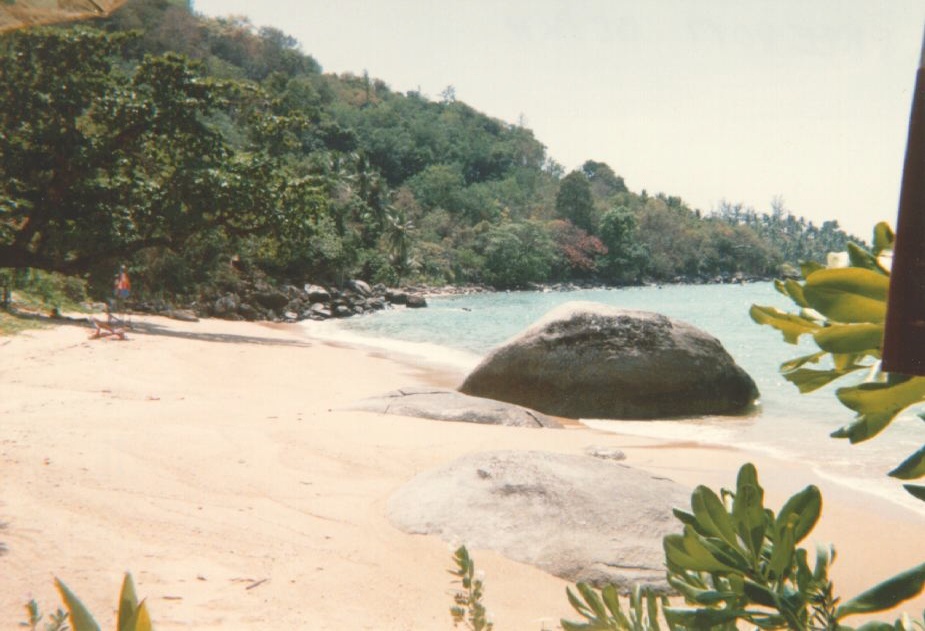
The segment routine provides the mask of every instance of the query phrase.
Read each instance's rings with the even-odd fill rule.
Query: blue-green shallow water
[[[697,326],[718,338],[733,357],[754,379],[762,395],[759,411],[747,417],[708,417],[679,421],[585,421],[596,428],[648,436],[740,446],[814,464],[820,475],[888,498],[925,514],[925,504],[907,497],[897,481],[887,478],[885,474],[919,447],[925,437],[925,425],[913,413],[902,416],[877,438],[857,446],[828,436],[830,432],[851,421],[853,413],[836,402],[833,385],[806,396],[779,376],[778,365],[787,360],[814,350],[810,342],[798,347],[784,343],[778,331],[753,323],[747,312],[753,303],[789,309],[793,306],[768,283],[740,285],[671,286],[565,292],[515,292],[429,298],[429,308],[417,310],[396,309],[358,318],[305,324],[313,336],[376,347],[416,358],[421,364],[456,368],[463,376],[492,348],[515,335],[560,303],[581,300],[662,313]]]

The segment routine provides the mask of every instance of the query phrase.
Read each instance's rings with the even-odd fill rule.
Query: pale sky
[[[515,124],[522,116],[552,158],[571,171],[589,159],[607,162],[632,190],[681,196],[690,206],[709,212],[723,199],[767,211],[774,196],[781,196],[788,211],[816,222],[837,218],[845,229],[867,240],[876,221],[895,223],[913,85],[922,47],[925,7],[923,0],[327,0],[194,0],[194,10],[209,16],[246,15],[258,26],[272,25],[295,37],[326,72],[362,74],[364,70],[396,91],[418,90],[434,100],[451,84],[458,99],[491,116]]]

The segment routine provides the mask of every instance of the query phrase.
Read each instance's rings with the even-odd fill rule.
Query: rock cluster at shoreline
[[[565,292],[588,290],[618,290],[625,286],[611,286],[593,282],[572,282],[530,285],[522,289],[512,290],[501,290],[478,284],[434,286],[422,284],[388,287],[383,284],[371,285],[361,280],[349,280],[341,287],[311,283],[274,285],[262,280],[240,283],[232,289],[203,296],[200,300],[178,309],[162,304],[143,301],[131,301],[126,305],[131,311],[169,315],[176,312],[182,312],[201,317],[214,317],[227,320],[252,321],[295,322],[305,320],[322,320],[368,314],[395,307],[420,308],[427,307],[427,297],[520,291]],[[668,284],[740,284],[770,280],[738,273],[708,278],[704,276],[674,278]],[[655,283],[643,282],[638,286],[651,286]]]
[[[360,280],[351,280],[341,288],[306,283],[300,287],[292,284],[277,287],[265,282],[241,283],[232,290],[213,293],[188,306],[188,310],[202,317],[213,317],[228,320],[291,322],[350,317],[399,306],[410,308],[422,308],[427,306],[425,293],[412,290],[389,288],[379,284],[372,286]],[[161,305],[142,303],[129,303],[129,307],[136,312],[167,313],[172,310]]]

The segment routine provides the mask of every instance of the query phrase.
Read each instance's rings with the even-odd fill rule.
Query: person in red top
[[[130,280],[124,265],[120,269],[119,273],[116,275],[114,285],[114,294],[117,299],[124,300],[129,296],[131,288]]]
[[[111,305],[110,315],[112,311],[120,312],[124,311],[124,304],[130,293],[131,289],[131,283],[125,267],[123,264],[114,279],[113,294],[114,298]]]

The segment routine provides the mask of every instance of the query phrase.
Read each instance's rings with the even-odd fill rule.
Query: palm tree
[[[404,210],[396,210],[390,207],[385,214],[386,225],[385,231],[390,263],[396,271],[400,279],[411,268],[413,261],[410,256],[411,232],[415,229],[412,221],[408,220]]]

